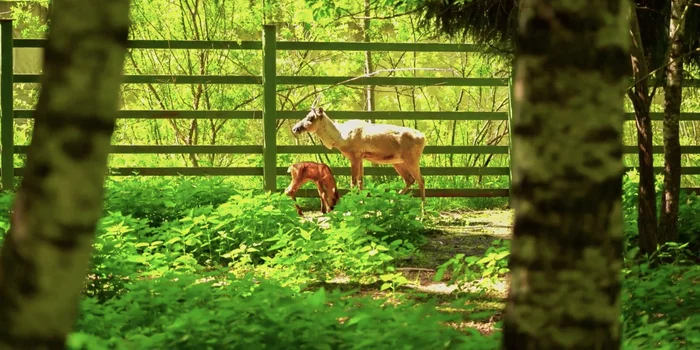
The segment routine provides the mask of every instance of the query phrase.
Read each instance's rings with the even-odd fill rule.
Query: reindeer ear
[[[318,113],[319,115],[323,115],[324,113],[324,109],[321,107],[318,108]]]

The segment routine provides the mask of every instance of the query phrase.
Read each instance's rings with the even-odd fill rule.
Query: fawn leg
[[[317,189],[319,196],[321,204],[321,211],[324,215],[327,211],[327,199],[323,190],[323,188],[320,182],[316,182]]]
[[[296,204],[296,199],[295,194],[297,191],[303,184],[296,181],[292,181],[289,186],[285,189],[284,193],[289,196],[290,196],[293,201],[295,202],[295,206],[297,213],[301,216],[303,216],[303,212],[298,204]]]

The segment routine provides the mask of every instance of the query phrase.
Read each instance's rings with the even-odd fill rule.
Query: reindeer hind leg
[[[400,164],[393,164],[394,168],[404,181],[406,185],[405,184],[405,188],[399,191],[400,194],[404,194],[408,192],[411,186],[415,183],[415,179],[411,175],[406,168],[403,163],[398,163]]]
[[[419,163],[414,165],[408,166],[406,168],[410,174],[418,183],[420,193],[422,202],[421,203],[421,212],[424,216],[425,204],[425,187],[424,180],[421,174]]]

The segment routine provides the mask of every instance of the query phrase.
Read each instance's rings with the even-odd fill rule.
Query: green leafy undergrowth
[[[270,281],[253,279],[250,275],[236,280],[222,280],[220,271],[205,276],[179,275],[139,281],[129,285],[129,291],[118,298],[113,298],[102,303],[92,299],[84,299],[81,306],[81,316],[69,341],[70,349],[93,349],[102,348],[135,349],[331,349],[494,349],[497,344],[497,338],[482,336],[474,330],[468,335],[445,325],[449,322],[459,322],[462,316],[458,313],[442,313],[436,311],[434,301],[419,305],[407,302],[396,305],[387,304],[384,300],[367,297],[349,297],[349,293],[327,292],[323,289],[310,292],[300,293]]]
[[[409,257],[417,251],[411,239],[420,239],[424,224],[414,216],[421,209],[411,196],[397,196],[392,200],[396,209],[404,208],[409,214],[387,210],[385,215],[362,216],[361,220],[341,220],[345,217],[359,217],[358,212],[366,213],[361,205],[356,208],[347,208],[349,215],[336,217],[327,228],[312,220],[304,220],[299,217],[289,197],[278,193],[255,194],[251,191],[242,191],[230,197],[226,202],[216,206],[206,205],[189,209],[176,220],[163,222],[154,227],[150,219],[120,212],[109,212],[99,223],[93,259],[93,268],[88,285],[88,295],[105,298],[118,294],[129,276],[158,276],[170,271],[194,272],[211,267],[227,266],[243,272],[257,270],[288,285],[295,285],[311,281],[323,281],[344,275],[355,281],[374,282],[379,275],[394,271],[392,260]],[[366,203],[377,210],[381,209],[381,198],[373,195]],[[409,210],[410,204],[417,204],[417,209]],[[388,233],[385,227],[395,231]]]
[[[270,249],[278,251],[275,255],[266,259],[267,276],[283,281],[287,284],[296,284],[313,281],[327,281],[339,276],[347,277],[351,280],[363,283],[370,283],[378,280],[378,274],[394,271],[393,260],[410,256],[416,252],[414,245],[409,242],[397,239],[392,241],[381,239],[369,234],[362,227],[352,227],[342,222],[338,227],[332,227],[328,229],[315,228],[308,231],[301,229],[295,235],[279,234],[269,240],[276,242]]]
[[[435,282],[443,279],[444,275],[449,272],[451,276],[448,283],[457,285],[460,290],[470,286],[474,286],[480,289],[486,289],[501,279],[509,272],[508,265],[508,259],[510,255],[510,240],[498,239],[491,243],[491,245],[485,252],[483,256],[467,256],[461,253],[456,255],[438,267],[437,272],[434,277]]]
[[[216,206],[226,202],[236,191],[222,179],[206,177],[178,177],[174,178],[160,177],[156,178],[138,177],[131,177],[127,178],[108,178],[106,182],[105,205],[105,212],[118,212],[135,217],[147,219],[152,226],[159,226],[162,222],[178,220],[189,209],[208,205]]]
[[[399,184],[382,184],[374,185],[370,183],[362,190],[355,189],[343,195],[333,211],[329,212],[330,225],[336,225],[344,223],[351,227],[362,227],[369,233],[379,238],[408,240],[416,244],[422,244],[425,240],[424,234],[426,230],[424,220],[420,220],[421,212],[421,199],[407,194],[399,194],[398,191],[404,187]],[[427,216],[434,216],[435,213],[428,211]]]
[[[678,259],[673,263],[652,266],[648,261],[640,263],[635,261],[630,267],[623,270],[624,276],[622,298],[623,324],[625,328],[624,347],[632,349],[677,349],[682,348],[693,349],[700,348],[700,298],[698,285],[700,281],[700,266],[683,261],[682,257],[688,251],[682,247],[678,247],[672,251]]]
[[[681,191],[679,201],[679,209],[678,224],[679,242],[689,243],[691,248],[696,250],[700,249],[700,210],[700,196],[694,193],[690,193]],[[639,237],[637,225],[638,213],[637,214],[639,179],[639,173],[633,170],[628,172],[624,177],[623,186],[623,207],[624,219],[625,245],[626,249],[633,249],[638,246],[638,241]],[[658,175],[655,182],[656,190],[657,211],[661,211],[661,199],[663,184],[663,175]]]

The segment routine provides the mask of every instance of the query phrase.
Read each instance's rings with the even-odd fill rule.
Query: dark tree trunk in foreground
[[[636,14],[635,6],[630,6],[630,30],[632,44],[630,54],[632,68],[635,84],[633,88],[626,93],[634,105],[635,115],[635,124],[637,129],[638,143],[639,174],[638,205],[637,209],[638,215],[637,225],[639,234],[640,252],[650,254],[655,251],[658,241],[655,179],[653,165],[653,139],[650,107],[653,96],[649,91],[649,69],[640,33],[639,23]]]
[[[88,268],[96,224],[102,213],[103,188],[111,137],[119,104],[119,88],[129,25],[129,0],[53,0],[48,41],[44,56],[42,85],[36,113],[31,145],[28,150],[25,175],[16,195],[10,227],[0,253],[0,349],[64,349],[66,336],[71,330],[77,317],[78,305]]]
[[[662,206],[659,229],[659,243],[663,243],[677,240],[678,236],[677,225],[678,218],[681,172],[681,155],[679,135],[679,127],[680,111],[682,96],[683,57],[684,51],[683,42],[685,15],[688,5],[687,0],[671,0],[671,16],[669,30],[670,49],[669,54],[669,64],[666,70],[666,83],[664,89],[664,116],[663,129],[664,151],[664,187],[662,197]]]
[[[523,0],[516,49],[515,115],[513,122],[514,157],[513,202],[515,217],[510,265],[512,276],[504,324],[503,349],[619,349],[621,336],[620,315],[620,272],[622,265],[622,220],[621,199],[623,168],[622,154],[623,99],[628,80],[628,40],[627,3],[623,0],[594,0],[585,2],[562,0]]]

